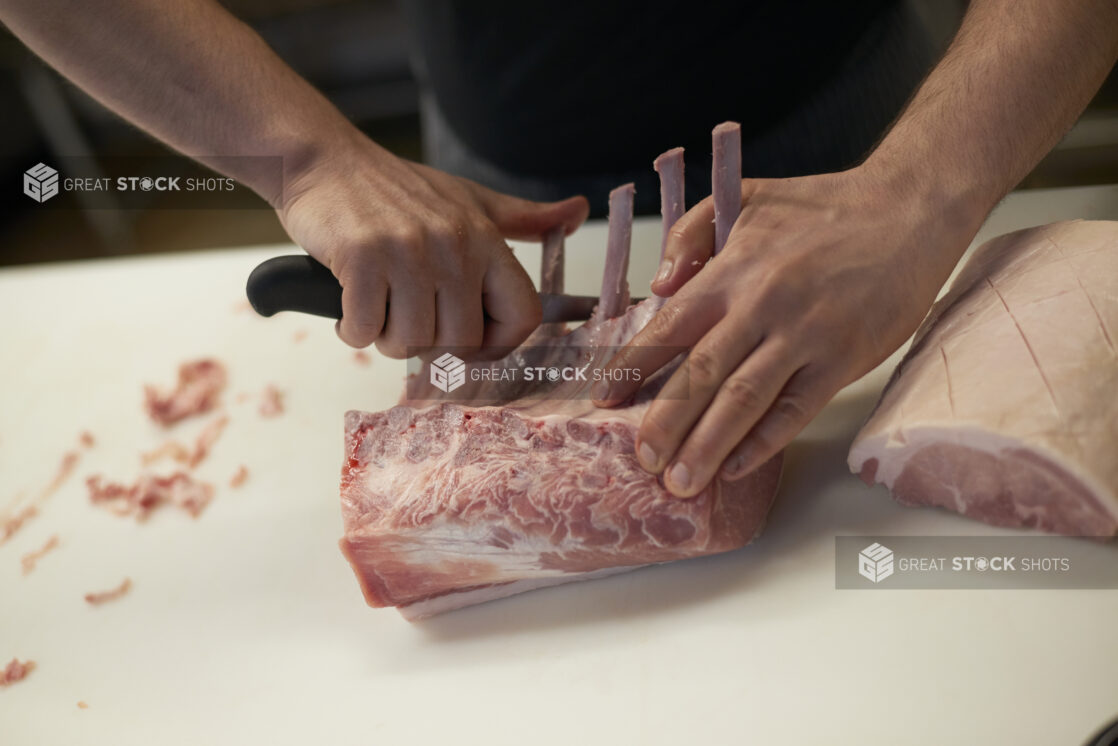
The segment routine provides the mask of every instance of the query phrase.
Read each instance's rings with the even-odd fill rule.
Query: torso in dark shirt
[[[678,145],[709,153],[709,128],[723,120],[741,121],[746,139],[778,122],[795,104],[823,85],[856,45],[864,28],[894,0],[753,0],[718,2],[670,0],[570,0],[556,4],[527,0],[403,0],[422,62],[421,74],[456,135],[477,154],[511,173],[544,176],[573,176],[646,166],[657,153]]]

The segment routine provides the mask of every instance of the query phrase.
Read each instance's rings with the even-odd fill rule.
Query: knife
[[[269,317],[280,311],[293,311],[336,319],[342,318],[342,287],[330,270],[309,255],[289,255],[268,259],[257,266],[249,276],[246,289],[248,299],[254,310],[262,316]],[[544,293],[540,295],[544,323],[587,320],[600,300],[597,296],[579,296]],[[632,299],[634,303],[644,299]]]

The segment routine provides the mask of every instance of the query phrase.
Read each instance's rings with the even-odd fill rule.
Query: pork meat
[[[608,410],[594,407],[587,392],[592,380],[562,383],[543,396],[531,384],[465,383],[469,400],[419,401],[415,395],[393,409],[375,413],[350,411],[346,417],[346,452],[341,489],[345,534],[340,543],[371,606],[395,606],[410,620],[540,587],[601,576],[651,564],[722,552],[744,546],[760,531],[775,494],[783,459],[778,455],[742,481],[716,481],[693,499],[672,498],[658,478],[642,470],[634,455],[634,438],[642,417],[670,369],[649,380],[629,404]],[[491,367],[508,366],[520,354],[544,365],[605,363],[593,351],[622,347],[644,327],[665,301],[655,297],[631,306],[625,275],[628,262],[633,190],[629,184],[612,192],[606,266],[599,305],[589,322],[572,330],[553,324],[543,325],[521,348]],[[562,292],[561,245],[553,238],[545,252],[543,285],[551,292]],[[682,203],[682,168],[660,169],[666,204]]]
[[[151,420],[164,427],[169,427],[185,418],[208,412],[217,406],[221,392],[226,385],[227,375],[225,368],[220,362],[210,359],[202,359],[184,363],[179,367],[177,384],[173,391],[163,391],[153,386],[145,386],[145,408]]]
[[[1032,528],[1069,535],[1113,536],[1118,530],[1118,366],[1118,222],[1067,221],[1016,232],[991,240],[976,251],[945,296],[933,306],[867,423],[858,434],[849,453],[849,467],[869,484],[882,482],[902,504],[940,506],[995,525]]]

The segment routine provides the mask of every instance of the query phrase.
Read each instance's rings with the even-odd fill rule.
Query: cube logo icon
[[[464,384],[466,367],[462,360],[450,353],[445,353],[430,364],[430,383],[445,393],[452,392],[459,387]]]
[[[59,178],[56,170],[43,163],[39,163],[24,173],[23,185],[25,194],[38,202],[42,203],[59,193]]]
[[[894,574],[894,556],[892,550],[876,542],[861,551],[858,557],[858,573],[875,584]]]

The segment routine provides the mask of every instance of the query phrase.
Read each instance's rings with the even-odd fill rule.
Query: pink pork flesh
[[[852,444],[848,465],[868,483],[884,483],[901,504],[939,506],[994,525],[1033,528],[1061,534],[1108,537],[1118,532],[1118,323],[1118,222],[1069,221],[1011,233],[984,244],[967,263],[945,297],[934,305],[873,413]]]
[[[596,408],[587,393],[594,380],[563,382],[540,398],[530,385],[467,381],[454,399],[421,406],[414,400],[378,413],[346,413],[346,452],[341,488],[345,535],[340,543],[371,606],[397,606],[406,618],[415,619],[545,586],[598,577],[647,565],[722,552],[742,547],[760,532],[779,483],[782,459],[780,454],[739,482],[717,480],[692,499],[671,497],[657,477],[641,469],[633,450],[639,422],[672,369],[651,378],[629,404],[610,409]],[[666,301],[656,297],[631,306],[626,278],[632,221],[633,185],[624,185],[610,194],[610,222],[601,297],[596,313],[585,325],[569,331],[561,324],[545,324],[503,363],[529,355],[539,365],[601,365],[609,353],[597,353],[628,344]],[[666,230],[682,210],[683,186],[682,150],[676,149],[656,160],[662,183]],[[549,235],[544,240],[541,289],[562,293],[562,235]],[[735,153],[737,127],[716,130],[716,153]],[[740,159],[715,173],[725,182],[740,181]],[[423,402],[440,397],[433,388]]]

